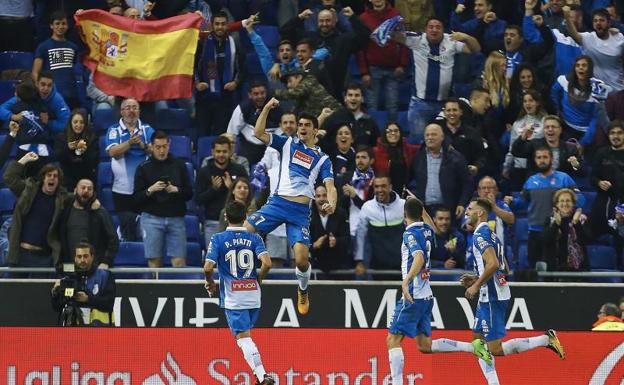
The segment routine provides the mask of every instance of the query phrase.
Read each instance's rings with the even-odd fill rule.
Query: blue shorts
[[[254,327],[258,319],[259,315],[259,307],[254,309],[248,309],[236,310],[224,309],[228,325],[233,335],[236,336],[238,333],[250,330]]]
[[[502,301],[479,302],[476,309],[475,320],[475,324],[473,328],[473,332],[482,334],[487,342],[500,339],[506,335],[506,328],[505,330],[507,310],[509,300],[500,300]]]
[[[309,229],[310,219],[310,209],[309,205],[290,201],[275,195],[274,194],[269,200],[261,209],[252,214],[247,218],[247,222],[253,226],[260,235],[266,235],[285,222],[288,241],[291,247],[299,242],[309,247],[310,243]]]
[[[146,213],[141,213],[141,218],[140,216],[145,254],[146,259],[169,257],[186,258],[186,229],[184,217],[160,217]]]
[[[414,338],[421,333],[430,338],[431,334],[431,323],[433,303],[433,299],[415,299],[414,303],[404,302],[401,298],[397,303],[389,331],[393,334],[401,334],[408,337]]]

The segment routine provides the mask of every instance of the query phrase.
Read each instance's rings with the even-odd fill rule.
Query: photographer
[[[185,265],[186,249],[186,232],[184,218],[186,211],[186,202],[192,198],[193,192],[191,183],[184,161],[169,154],[170,140],[166,132],[158,130],[152,137],[152,156],[137,168],[134,180],[134,199],[141,213],[141,224],[143,231],[143,240],[145,247],[145,256],[150,267],[161,267],[165,256],[170,256],[172,265],[176,267]]]
[[[106,325],[112,325],[114,320],[112,314],[116,291],[115,281],[110,271],[97,268],[94,264],[94,253],[93,246],[86,242],[80,242],[76,247],[74,261],[75,273],[65,272],[63,278],[56,281],[52,289],[52,306],[59,314],[59,325],[66,325],[70,326],[81,325],[101,326]]]

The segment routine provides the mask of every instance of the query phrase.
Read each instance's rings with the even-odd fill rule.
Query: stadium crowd
[[[296,136],[300,113],[318,117],[318,146],[331,158],[339,207],[331,214],[322,210],[329,191],[319,181],[312,207],[310,231],[312,266],[330,274],[336,269],[355,269],[356,278],[369,279],[368,270],[399,270],[404,198],[411,194],[423,201],[437,228],[431,252],[432,269],[473,269],[472,232],[463,215],[473,195],[488,199],[494,207],[489,224],[502,241],[510,267],[530,279],[534,270],[563,271],[624,271],[624,107],[624,40],[620,1],[598,0],[358,0],[289,0],[267,1],[217,0],[183,0],[152,2],[144,0],[38,1],[6,1],[0,4],[0,119],[3,125],[0,150],[4,179],[0,195],[0,211],[4,223],[0,231],[0,263],[23,267],[54,266],[74,258],[69,251],[86,238],[93,245],[98,266],[200,266],[210,236],[225,228],[224,207],[232,199],[246,204],[250,215],[266,202],[281,175],[280,153],[253,136],[257,118],[272,96],[281,102],[266,118],[266,131],[275,135]],[[190,12],[200,12],[204,18],[197,50],[192,98],[146,102],[104,94],[79,59],[86,51],[72,15],[95,7],[119,16],[152,21]],[[291,266],[292,259],[283,225],[264,237],[275,267]],[[404,28],[386,28],[401,15]]]

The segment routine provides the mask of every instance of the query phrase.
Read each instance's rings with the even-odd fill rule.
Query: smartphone
[[[162,175],[164,176],[161,176],[159,180],[164,182],[168,184],[170,184],[170,182],[171,178],[167,175]]]

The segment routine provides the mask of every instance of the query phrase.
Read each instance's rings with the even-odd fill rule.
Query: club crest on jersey
[[[296,150],[293,155],[292,162],[293,163],[309,169],[311,168],[313,160],[313,157],[302,152],[298,150]]]
[[[258,286],[257,281],[253,280],[235,280],[231,282],[231,287],[233,292],[242,291],[254,291],[258,289]]]
[[[416,240],[413,235],[410,234],[408,237],[408,246],[413,246],[417,244]]]

